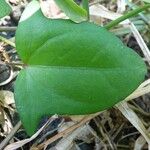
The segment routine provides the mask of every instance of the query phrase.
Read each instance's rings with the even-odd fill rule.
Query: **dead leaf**
[[[9,91],[1,90],[0,93],[0,100],[4,105],[5,106],[7,107],[8,105],[13,104],[15,103],[14,98],[14,94],[13,93]]]

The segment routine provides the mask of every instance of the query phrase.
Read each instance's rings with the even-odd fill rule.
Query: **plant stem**
[[[12,31],[16,31],[17,27],[10,27],[0,26],[0,32],[5,31],[9,31],[7,32]]]
[[[19,62],[4,62],[0,61],[0,65],[5,65],[14,66],[12,67],[16,66],[20,66],[25,67],[27,65]]]
[[[129,12],[124,15],[113,21],[112,21],[106,25],[104,27],[109,30],[111,28],[115,26],[121,22],[129,18],[134,16],[143,11],[149,8],[150,8],[150,4],[148,4],[141,7],[137,8],[136,9]]]
[[[15,43],[14,43],[7,39],[1,36],[0,37],[0,41],[2,41],[12,46],[13,47],[15,47]]]
[[[87,12],[88,20],[89,18],[89,0],[82,0],[82,6]]]
[[[127,5],[133,10],[135,10],[137,7],[137,5],[130,2],[128,1],[130,0],[126,0]],[[148,20],[144,15],[143,13],[139,13],[139,15],[145,23],[149,26],[150,25]]]

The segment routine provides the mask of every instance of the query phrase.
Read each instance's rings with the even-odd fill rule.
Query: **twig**
[[[90,115],[85,117],[78,123],[63,131],[54,136],[43,143],[37,146],[38,149],[41,149],[46,146],[60,138],[67,135],[72,132],[76,129],[84,124],[89,121],[93,118],[103,112],[98,112],[98,113]]]
[[[117,150],[117,148],[115,144],[112,140],[112,138],[111,138],[103,124],[101,122],[99,123],[104,133],[104,136],[106,140],[107,140],[109,144],[111,149],[113,150]]]
[[[135,132],[133,132],[123,136],[122,136],[118,141],[119,144],[121,140],[122,141],[124,139],[134,135],[141,134],[137,131]]]
[[[1,143],[0,146],[0,150],[2,150],[8,143],[12,138],[14,135],[18,130],[21,126],[21,121],[19,121],[9,134],[7,136]]]
[[[149,146],[150,144],[150,136],[145,127],[143,123],[138,117],[134,111],[128,106],[127,102],[124,101],[119,103],[115,106],[121,111],[121,112],[130,122],[143,136],[147,142],[148,144]]]
[[[128,104],[131,109],[147,117],[150,117],[150,113],[148,113],[144,111],[140,108],[140,109],[130,104]]]
[[[9,31],[7,32],[12,31],[16,31],[17,27],[10,27],[0,26],[0,32],[3,31]]]
[[[1,86],[8,84],[13,78],[13,74],[14,75],[12,67],[10,67],[10,74],[8,78],[4,81],[0,83],[0,87]]]
[[[56,119],[57,115],[55,115],[50,118],[48,120],[36,133],[29,138],[23,140],[10,144],[5,147],[5,150],[15,150],[21,147],[31,141],[35,139],[41,132],[48,124],[49,123],[50,123]]]
[[[24,66],[22,67],[27,66],[25,64],[16,62],[4,62],[0,61],[0,65],[4,65],[15,66]]]
[[[121,131],[125,124],[125,122],[123,122],[119,128],[117,128],[112,136],[112,139],[115,140],[115,139]]]
[[[9,78],[8,78],[4,81],[0,83],[0,86],[6,85],[7,84],[16,77],[18,73],[14,73],[13,68],[13,67],[20,66],[25,67],[25,64],[19,63],[8,62],[4,62],[0,61],[0,65],[4,65],[8,66],[6,65],[10,66],[10,73]]]
[[[0,35],[0,40],[12,46],[13,47],[15,47],[15,43],[11,42],[11,41],[1,36]]]
[[[25,64],[17,62],[6,62],[6,65],[15,66],[24,66],[22,67],[27,66]]]

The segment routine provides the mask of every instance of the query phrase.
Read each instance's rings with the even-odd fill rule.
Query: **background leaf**
[[[57,4],[71,20],[77,23],[79,23],[87,20],[88,18],[86,10],[77,5],[73,0],[55,0],[55,1]]]
[[[147,3],[150,3],[150,0],[141,0]]]
[[[27,65],[27,67],[21,71],[17,79],[15,89],[15,95],[16,105],[22,121],[29,135],[34,133],[37,127],[39,121],[42,116],[53,114],[88,114],[103,110],[112,106],[126,97],[135,90],[143,79],[146,72],[145,64],[137,54],[130,49],[124,46],[119,39],[102,27],[99,27],[91,23],[85,22],[77,24],[69,20],[62,20],[60,19],[50,20],[44,17],[40,9],[37,9],[37,11],[24,21],[21,21],[16,32],[16,44],[17,50],[21,58]],[[31,11],[28,7],[25,11]]]
[[[7,15],[11,12],[11,7],[7,4],[5,0],[0,0],[0,18],[1,18]]]

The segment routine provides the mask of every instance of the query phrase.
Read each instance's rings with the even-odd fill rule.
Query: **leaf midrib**
[[[39,69],[37,68],[41,69],[39,68],[55,69],[73,69],[80,70],[84,70],[89,71],[87,70],[101,71],[108,70],[106,71],[110,71],[114,70],[112,71],[116,70],[114,71],[118,70],[122,70],[124,71],[127,70],[125,71],[134,70],[132,69],[137,70],[144,70],[142,66],[141,67],[139,66],[134,66],[130,68],[126,66],[126,67],[124,66],[120,67],[108,68],[110,67],[106,68],[95,67],[91,67],[79,66],[81,67],[75,66],[53,66],[39,65],[30,65],[25,68],[29,69],[27,68],[31,69],[29,68],[35,68]]]

